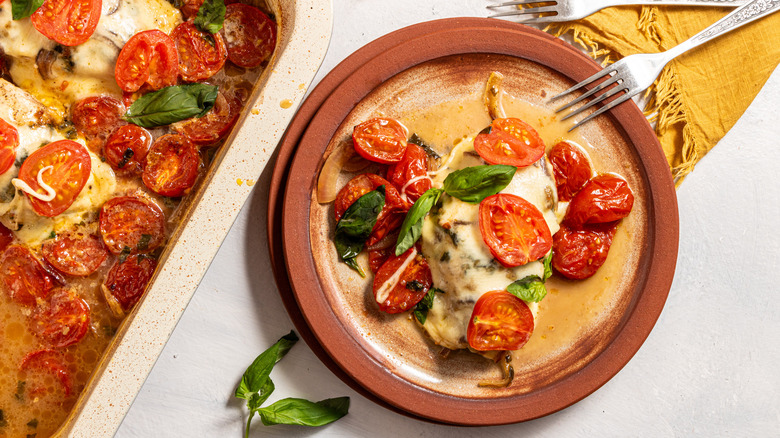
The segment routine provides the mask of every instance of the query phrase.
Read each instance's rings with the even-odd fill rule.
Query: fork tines
[[[554,1],[526,0],[520,0],[501,3],[487,6],[486,8],[497,13],[488,16],[488,18],[494,18],[514,16],[521,18],[521,23],[538,23],[554,21],[554,17],[558,11]],[[533,4],[541,5],[534,7],[524,7]],[[524,6],[520,9],[518,6]],[[512,8],[509,10],[504,10],[508,8]]]
[[[556,109],[556,113],[566,110],[603,90],[606,90],[590,100],[578,108],[566,114],[561,120],[567,120],[604,101],[623,93],[623,95],[616,98],[589,115],[572,126],[569,130],[570,131],[590,120],[631,98],[628,86],[625,84],[617,64],[613,64],[561,93],[552,97],[550,101],[556,100],[588,85],[596,83],[603,78],[604,80],[578,97]]]

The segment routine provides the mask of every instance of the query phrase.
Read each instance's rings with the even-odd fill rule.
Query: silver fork
[[[600,91],[605,91],[582,106],[567,114],[562,120],[568,119],[603,101],[624,93],[575,124],[569,131],[622,103],[649,87],[655,80],[665,65],[674,58],[685,52],[743,25],[780,10],[780,0],[752,0],[735,10],[684,42],[664,52],[649,54],[636,54],[625,57],[565,91],[551,98],[553,101],[574,91],[603,79],[598,85],[556,110],[558,112],[567,109]]]
[[[520,0],[488,5],[487,10],[496,11],[512,8],[511,10],[493,13],[489,18],[516,16],[521,18],[520,23],[529,24],[570,21],[583,18],[607,7],[626,5],[668,5],[737,7],[745,4],[748,0],[554,0],[550,1],[536,0]],[[518,9],[517,6],[526,6],[535,4],[540,6]]]

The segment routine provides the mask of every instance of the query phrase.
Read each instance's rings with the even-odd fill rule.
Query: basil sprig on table
[[[188,118],[204,116],[214,105],[218,94],[218,86],[197,83],[192,84],[169,86],[142,96],[133,103],[125,114],[125,119],[134,124],[147,128],[171,124]]]
[[[18,20],[29,17],[43,4],[44,0],[11,0],[12,16],[12,20]]]
[[[444,191],[449,195],[468,203],[480,203],[484,198],[498,193],[506,187],[511,181],[517,169],[516,167],[507,165],[479,165],[458,170],[451,173],[445,178],[443,185]]]
[[[552,275],[551,261],[553,252],[549,252],[547,256],[543,259],[544,269],[543,278],[535,275],[528,276],[514,282],[507,287],[507,291],[521,299],[528,302],[540,302],[546,296],[547,292],[545,285],[546,280]]]
[[[349,397],[342,397],[313,402],[298,398],[286,398],[278,401],[266,407],[260,407],[269,397],[274,390],[275,386],[269,376],[275,364],[281,360],[298,340],[296,333],[292,331],[280,339],[271,347],[258,356],[246,370],[235,393],[235,397],[246,400],[250,412],[246,425],[245,436],[248,437],[252,418],[255,414],[259,414],[264,425],[286,424],[312,426],[321,426],[337,420],[347,414],[350,401]]]
[[[421,235],[423,222],[424,218],[435,204],[437,203],[444,190],[433,188],[426,191],[414,204],[407,214],[402,224],[395,249],[395,256],[401,255],[414,245]]]
[[[356,258],[363,248],[365,242],[370,235],[379,215],[385,204],[385,186],[381,185],[376,189],[363,195],[351,205],[347,209],[336,225],[335,237],[334,241],[337,252],[342,260],[364,278],[365,274],[357,263]]]
[[[195,18],[194,19],[193,24],[205,32],[214,34],[218,32],[222,29],[226,12],[226,7],[223,0],[205,0],[200,7]]]

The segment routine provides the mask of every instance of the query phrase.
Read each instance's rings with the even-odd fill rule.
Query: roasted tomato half
[[[31,331],[47,344],[56,348],[63,348],[78,342],[85,336],[89,328],[90,320],[90,312],[88,304],[74,292],[66,289],[58,289],[53,292],[48,301],[36,307],[33,312],[30,321]]]
[[[202,117],[188,119],[171,125],[172,129],[187,138],[197,146],[207,146],[214,145],[227,135],[237,120],[241,107],[241,103],[238,98],[226,96],[222,92],[218,92],[214,107]]]
[[[46,240],[43,244],[41,250],[43,257],[52,267],[65,274],[73,276],[87,276],[93,273],[101,266],[108,256],[108,251],[102,240],[91,234],[74,232],[58,235],[53,239]]]
[[[72,389],[71,378],[61,353],[55,350],[49,349],[44,349],[29,353],[23,359],[20,365],[20,371],[24,374],[27,390],[29,394],[35,397],[46,396],[54,396],[59,393],[65,397],[70,396]],[[53,377],[59,383],[55,387],[48,377]]]
[[[0,174],[2,174],[12,167],[16,158],[16,151],[19,145],[19,138],[17,129],[13,126],[9,124],[0,117]]]
[[[175,43],[168,35],[159,30],[154,29],[140,32],[132,36],[122,49],[117,59],[115,71],[115,79],[120,88],[127,93],[133,93],[137,91],[146,83],[153,90],[176,84],[179,70],[179,61]]]
[[[391,255],[375,275],[373,286],[373,293],[380,310],[389,313],[401,313],[414,307],[427,294],[433,283],[431,271],[425,259],[415,248],[411,248],[399,256]]]
[[[201,81],[210,78],[222,68],[227,58],[227,52],[223,38],[219,33],[213,34],[202,31],[195,26],[192,19],[177,26],[171,34],[178,51],[179,61],[179,74],[184,81],[191,82]]]
[[[541,212],[531,203],[516,195],[499,193],[486,198],[480,203],[479,212],[479,226],[484,241],[493,256],[503,265],[507,267],[519,266],[538,259],[546,255],[552,246],[552,237],[548,226]]]
[[[425,151],[420,147],[415,144],[408,143],[405,154],[400,162],[390,165],[388,172],[388,179],[403,193],[407,196],[412,203],[416,201],[423,194],[432,187],[432,182],[428,175],[428,157]]]
[[[606,260],[617,228],[617,222],[594,225],[586,225],[578,229],[572,228],[564,222],[559,230],[553,237],[553,252],[552,265],[557,272],[570,279],[581,280],[593,276]]]
[[[619,176],[612,174],[601,174],[591,179],[574,197],[570,203],[564,220],[574,227],[580,227],[585,224],[594,224],[611,222],[619,220],[627,216],[632,209],[634,201],[633,193],[626,180]]]
[[[221,32],[226,44],[228,58],[235,65],[246,68],[256,67],[271,56],[276,44],[276,24],[258,8],[242,3],[227,4],[225,18]]]
[[[474,147],[477,153],[486,161],[491,164],[500,164],[521,167],[527,166],[535,162],[544,156],[545,146],[540,136],[530,125],[519,119],[513,118],[505,118],[503,119],[495,119],[488,130],[478,134],[474,141]]]
[[[103,147],[103,153],[106,160],[115,172],[120,175],[140,175],[146,163],[146,157],[151,146],[153,138],[150,132],[144,128],[133,124],[122,126],[111,134]]]
[[[558,142],[548,153],[548,158],[552,166],[556,183],[559,201],[570,201],[579,190],[586,184],[593,174],[593,171],[585,151],[581,148],[566,141]]]
[[[86,42],[93,34],[98,24],[101,15],[102,5],[102,0],[45,0],[41,6],[32,14],[31,19],[33,26],[46,37],[66,46],[75,46]]]
[[[153,202],[134,196],[115,197],[104,204],[100,212],[99,227],[102,238],[107,248],[114,254],[124,253],[129,254],[150,252],[161,245],[165,238],[165,219],[162,210]]]
[[[335,211],[336,221],[340,220],[345,211],[360,197],[380,186],[385,185],[385,205],[378,216],[377,221],[367,242],[369,246],[376,243],[393,231],[401,226],[406,213],[411,206],[402,199],[397,189],[385,179],[375,174],[362,174],[353,178],[338,192],[335,202]]]
[[[407,130],[398,120],[383,118],[375,118],[366,121],[356,126],[353,131],[353,144],[356,152],[364,158],[368,160],[384,164],[397,163],[403,159],[407,148]]]
[[[36,150],[23,162],[19,172],[19,178],[40,196],[33,196],[25,192],[29,199],[35,212],[45,217],[54,217],[67,210],[72,204],[83,188],[89,178],[91,170],[91,159],[85,147],[80,144],[70,140],[61,140],[49,144]],[[39,179],[46,185],[48,189],[39,184]]]
[[[90,96],[75,103],[71,109],[71,117],[74,125],[79,132],[89,139],[98,137],[104,139],[108,137],[117,127],[125,123],[122,117],[125,112],[125,107],[123,103],[114,97],[106,96]]]
[[[131,309],[138,301],[152,277],[157,264],[156,259],[141,255],[132,255],[123,260],[119,259],[109,271],[102,286],[103,293],[111,310],[115,315],[120,316]]]
[[[471,348],[478,351],[493,351],[516,350],[522,347],[530,338],[534,328],[533,314],[525,302],[509,292],[497,290],[485,293],[478,300],[473,310],[467,329],[467,339]]]
[[[176,134],[167,134],[157,139],[153,144],[146,158],[146,163],[142,177],[144,184],[150,189],[156,193],[164,196],[175,197],[183,196],[189,188],[193,186],[197,177],[201,162],[198,148],[186,137]]]
[[[0,277],[5,290],[15,302],[30,307],[35,306],[39,299],[47,299],[54,286],[54,280],[28,248],[22,246],[12,245],[7,247],[0,259]]]

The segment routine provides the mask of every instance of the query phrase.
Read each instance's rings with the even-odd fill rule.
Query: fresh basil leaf
[[[362,250],[365,243],[371,233],[379,215],[385,204],[385,186],[381,185],[376,189],[363,195],[351,205],[347,209],[336,226],[334,242],[340,258],[349,266],[359,272],[361,276],[365,276],[355,259]]]
[[[290,333],[282,337],[271,347],[259,355],[246,370],[243,375],[240,383],[235,393],[236,397],[241,399],[250,400],[253,394],[257,393],[263,390],[273,390],[273,384],[268,385],[269,375],[275,364],[281,360],[299,339],[293,330]]]
[[[259,391],[251,395],[247,402],[247,406],[251,411],[255,411],[259,409],[264,402],[268,399],[271,394],[275,390],[275,386],[270,376],[263,384],[263,385]]]
[[[544,283],[552,274],[552,257],[553,255],[551,250],[545,257],[543,260],[544,270],[544,272],[542,280]]]
[[[199,83],[195,84],[179,85],[166,87],[160,90],[148,93],[142,96],[131,105],[125,115],[126,120],[137,125],[148,128],[169,124],[193,117],[202,117],[213,107],[217,97],[218,87],[211,85]]]
[[[443,292],[436,288],[430,288],[428,292],[421,301],[417,303],[413,309],[413,315],[421,325],[426,323],[428,311],[432,308],[436,292]]]
[[[414,245],[421,235],[423,222],[424,218],[431,209],[438,201],[443,190],[433,188],[426,191],[414,204],[407,214],[401,226],[395,249],[395,256],[401,255]]]
[[[29,17],[43,4],[44,0],[11,0],[12,14],[12,20],[18,20],[23,19]]]
[[[198,11],[196,16],[193,22],[195,26],[206,32],[214,34],[218,32],[222,29],[226,11],[226,7],[223,0],[204,0]]]
[[[546,296],[547,292],[543,281],[539,276],[532,275],[516,281],[511,284],[507,287],[507,291],[521,299],[528,302],[539,302]]]
[[[463,201],[475,204],[481,202],[484,198],[498,193],[510,183],[517,169],[516,167],[507,165],[482,165],[465,168],[455,171],[449,174],[445,179],[443,184],[443,188],[446,193]]]
[[[264,425],[286,424],[291,425],[320,426],[331,423],[346,415],[348,412],[350,401],[349,397],[341,397],[312,402],[304,399],[296,398],[288,398],[280,400],[264,408],[258,410]]]

